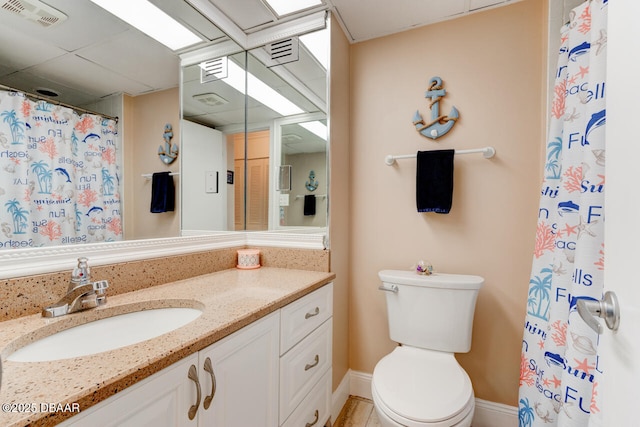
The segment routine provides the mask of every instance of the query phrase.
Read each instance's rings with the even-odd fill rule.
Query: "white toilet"
[[[474,394],[470,378],[455,359],[454,354],[468,352],[471,346],[472,326],[477,295],[485,279],[478,276],[446,274],[419,275],[412,271],[385,270],[378,273],[386,296],[390,337],[400,345],[378,362],[373,372],[372,391],[374,405],[382,427],[467,427],[471,425],[475,406]]]

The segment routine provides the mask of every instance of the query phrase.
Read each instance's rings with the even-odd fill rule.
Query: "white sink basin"
[[[8,357],[8,361],[23,362],[39,362],[71,358],[90,355],[116,349],[141,342],[175,330],[193,321],[203,313],[199,310],[192,308],[160,308],[118,315],[94,321],[64,330],[36,341],[14,352]]]

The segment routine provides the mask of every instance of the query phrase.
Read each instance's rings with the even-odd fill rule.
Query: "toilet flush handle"
[[[394,284],[393,284],[389,286],[391,287],[387,287],[383,285],[379,286],[378,289],[384,291],[388,292],[397,293],[398,291],[398,286]]]

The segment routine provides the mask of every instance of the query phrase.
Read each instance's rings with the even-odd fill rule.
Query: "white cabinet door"
[[[278,423],[278,377],[279,355],[279,326],[280,312],[277,311],[229,336],[207,348],[199,352],[199,368],[203,399],[211,395],[214,376],[216,391],[209,407],[205,408],[204,401],[198,412],[200,427],[276,427]],[[213,376],[203,368],[208,358],[212,366]]]
[[[188,373],[191,366],[198,366],[197,354],[182,360],[113,396],[97,405],[79,414],[61,425],[77,427],[170,427],[197,426],[197,417],[191,421],[188,416],[189,408],[196,403],[196,389],[195,382],[188,379]]]

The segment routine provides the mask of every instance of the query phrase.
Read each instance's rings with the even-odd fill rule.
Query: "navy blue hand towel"
[[[305,195],[304,202],[304,216],[311,216],[316,215],[316,199],[315,195]]]
[[[170,174],[170,172],[161,172],[152,174],[152,180],[151,213],[160,213],[170,211],[174,211],[175,197],[175,188],[173,178]]]
[[[453,181],[453,166],[454,150],[435,150],[431,151],[418,151],[417,156],[416,193],[417,212],[434,212],[444,214],[449,213],[452,205]]]

